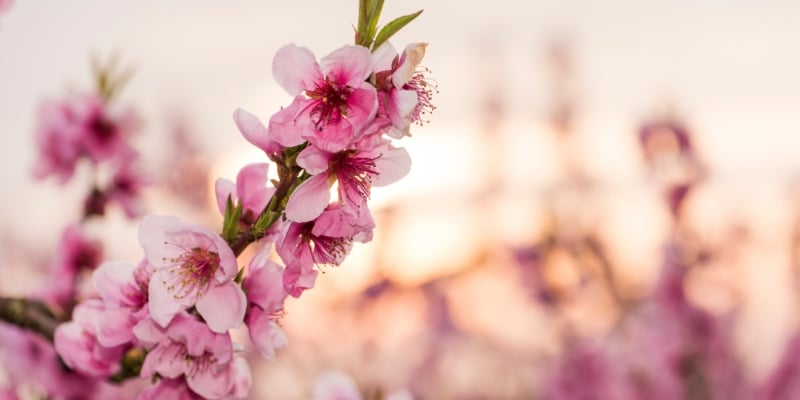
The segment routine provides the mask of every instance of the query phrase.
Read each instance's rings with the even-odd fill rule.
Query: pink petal
[[[315,130],[304,131],[303,137],[309,141],[313,145],[331,153],[336,153],[345,150],[350,147],[355,138],[356,132],[349,120],[344,120],[337,124],[331,124],[321,131]]]
[[[208,399],[217,399],[226,398],[229,393],[233,388],[233,381],[231,371],[232,366],[228,365],[221,368],[216,368],[212,367],[199,369],[196,373],[187,375],[186,380],[189,387],[196,393]]]
[[[307,171],[309,174],[314,175],[320,174],[328,170],[329,162],[334,157],[332,153],[322,150],[314,146],[307,146],[297,157],[297,164]]]
[[[369,50],[362,46],[352,46],[348,45],[340,48],[334,51],[320,60],[320,66],[325,76],[343,86],[359,87],[365,85],[365,81],[372,71],[372,56]]]
[[[316,380],[314,387],[313,400],[362,400],[362,397],[355,383],[352,378],[342,373],[330,371],[320,375]]]
[[[175,258],[181,254],[181,251],[174,246],[167,246],[164,244],[165,240],[165,232],[170,229],[182,223],[178,218],[170,216],[162,216],[148,215],[142,221],[138,233],[138,238],[141,245],[150,264],[154,266],[159,266],[163,264],[163,260]]]
[[[271,139],[267,130],[258,117],[242,109],[238,109],[234,111],[234,120],[238,128],[245,138],[249,142],[267,153],[271,153],[280,151],[280,147]]]
[[[268,251],[263,251],[254,257],[249,266],[249,271],[247,276],[244,281],[244,288],[246,292],[248,302],[254,304],[270,313],[275,312],[283,308],[283,303],[287,295],[282,284],[283,267],[269,259],[270,253],[269,248],[264,248]]]
[[[319,174],[310,178],[298,186],[292,194],[287,203],[286,210],[286,216],[289,220],[297,222],[306,222],[314,219],[321,214],[330,201],[330,190],[327,174]]]
[[[227,179],[222,178],[218,178],[215,184],[215,192],[218,208],[221,214],[225,215],[227,204],[228,197],[230,197],[233,205],[235,206],[237,201],[236,185],[231,181]]]
[[[212,331],[219,333],[224,333],[231,329],[241,326],[246,308],[246,297],[240,286],[231,280],[226,283],[221,285],[211,286],[208,291],[201,296],[196,305],[198,311],[205,320]]]
[[[411,165],[411,159],[407,151],[403,148],[388,147],[375,162],[376,168],[378,175],[372,178],[372,186],[384,186],[393,183],[407,175],[410,171]]]
[[[391,70],[393,61],[398,55],[396,50],[391,43],[387,41],[372,53],[373,63],[373,71],[376,72]]]
[[[232,361],[231,370],[231,375],[233,383],[233,386],[230,393],[231,398],[238,399],[243,399],[248,397],[252,383],[252,376],[249,364],[245,358],[237,357]]]
[[[136,337],[138,339],[148,345],[153,345],[159,342],[166,337],[164,328],[160,326],[151,318],[146,318],[137,323],[133,328],[133,333]]]
[[[179,299],[167,289],[169,282],[165,279],[170,279],[169,272],[165,271],[157,271],[151,279],[148,289],[149,301],[148,305],[151,318],[162,327],[167,327],[177,313],[191,306],[194,298],[185,298]]]
[[[277,324],[269,318],[269,314],[258,307],[253,307],[248,313],[246,322],[251,340],[256,346],[264,357],[269,360],[275,356],[275,350],[285,347],[288,342],[285,335]]]
[[[149,353],[145,361],[145,365],[150,359],[152,365],[147,368],[149,373],[151,370],[166,378],[176,378],[186,372],[188,364],[182,351],[182,346],[176,343],[172,343],[167,345],[163,344],[156,347]],[[145,369],[143,364],[141,376],[145,376]]]
[[[407,134],[411,119],[411,115],[418,104],[419,100],[417,93],[412,90],[404,90],[392,89],[389,93],[388,113],[394,127],[395,127]]]
[[[363,130],[376,114],[378,106],[377,93],[371,85],[367,87],[353,90],[348,97],[347,113],[347,117],[357,134]]]
[[[133,330],[134,322],[131,318],[131,314],[122,309],[115,309],[113,310],[106,310],[102,315],[97,327],[97,340],[103,347],[112,347],[122,345],[129,342],[133,339]]]
[[[274,57],[272,66],[273,76],[277,83],[287,91],[291,96],[298,96],[305,90],[315,88],[317,82],[321,82],[324,79],[319,66],[312,52],[308,49],[304,47],[299,47],[293,44],[288,44],[279,49]]]
[[[291,147],[299,145],[305,141],[301,135],[306,131],[314,131],[310,126],[311,122],[309,118],[300,118],[300,114],[307,110],[311,101],[298,95],[288,107],[284,108],[277,112],[270,118],[268,130],[270,137],[281,145],[287,147]]]
[[[131,298],[134,281],[134,271],[137,267],[132,264],[125,262],[104,262],[92,275],[94,283],[99,295],[107,305],[120,306],[131,306],[136,305],[136,299]]]
[[[292,262],[288,264],[283,276],[284,287],[289,294],[294,297],[299,297],[305,289],[313,288],[318,272],[317,270],[313,269],[313,261],[309,248],[301,252]]]
[[[275,189],[267,187],[269,163],[254,163],[248,165],[241,169],[237,176],[236,186],[237,192],[243,204],[243,209],[252,211],[256,216],[263,211]]]
[[[401,57],[400,63],[392,77],[393,82],[396,88],[402,88],[413,76],[417,68],[425,54],[427,43],[422,43],[420,42],[407,45]]]

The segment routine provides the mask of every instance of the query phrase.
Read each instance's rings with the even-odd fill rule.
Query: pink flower
[[[109,201],[118,203],[125,213],[128,218],[136,218],[142,215],[143,211],[141,192],[144,187],[151,184],[151,180],[146,177],[134,168],[133,160],[124,160],[114,174],[110,184],[105,194]]]
[[[269,163],[254,163],[248,165],[241,169],[237,175],[236,184],[226,179],[220,178],[216,181],[215,190],[218,206],[221,213],[224,215],[229,195],[234,205],[241,201],[243,208],[243,220],[250,224],[254,223],[257,218],[266,207],[268,203],[275,191],[275,188],[267,187]]]
[[[242,289],[232,280],[237,273],[238,269],[236,257],[225,241],[217,234],[209,231],[200,226],[184,223],[174,217],[148,216],[143,220],[139,232],[139,240],[145,252],[146,258],[155,271],[149,285],[149,307],[151,317],[163,327],[167,326],[175,315],[185,309],[194,306],[213,331],[221,333],[241,325],[245,314],[246,299]]]
[[[73,175],[76,163],[81,156],[85,156],[95,163],[119,157],[124,158],[134,154],[126,139],[136,127],[135,117],[129,112],[117,118],[110,115],[102,98],[95,95],[89,96],[74,96],[64,101],[47,101],[39,108],[39,125],[35,134],[40,156],[34,169],[34,175],[39,179],[53,174],[63,183]]]
[[[373,53],[376,84],[379,90],[379,100],[380,104],[379,115],[384,116],[391,122],[385,133],[394,138],[399,138],[409,135],[409,124],[416,122],[421,124],[423,115],[436,109],[431,102],[435,87],[418,68],[425,54],[427,43],[413,43],[408,45],[399,57],[390,43],[387,42]]]
[[[283,277],[284,286],[289,294],[295,297],[299,297],[303,290],[313,287],[318,272],[313,268],[314,264],[339,265],[350,250],[353,241],[365,242],[371,240],[371,233],[374,226],[374,222],[368,212],[360,215],[358,220],[352,221],[346,221],[337,204],[331,204],[315,221],[302,223],[293,223],[289,225],[282,241],[276,245],[276,250],[286,265]]]
[[[180,313],[175,316],[167,327],[162,327],[151,319],[145,319],[134,328],[134,333],[142,342],[153,345],[149,351],[142,366],[141,375],[144,379],[158,374],[161,378],[174,379],[184,378],[190,390],[205,398],[214,399],[245,396],[249,389],[250,373],[246,363],[236,362],[233,357],[233,344],[229,333],[218,333],[211,331],[207,325],[186,313]],[[171,390],[176,389],[173,384]]]
[[[624,374],[624,370],[617,359],[611,356],[602,348],[592,343],[576,343],[569,347],[563,357],[554,367],[545,381],[543,398],[551,400],[615,399],[619,400],[634,399],[630,384]]]
[[[248,298],[249,306],[245,319],[249,332],[251,340],[267,359],[274,358],[275,350],[285,347],[287,343],[287,338],[276,322],[283,309],[283,304],[287,294],[283,284],[283,267],[269,260],[270,253],[267,248],[252,259],[249,265],[248,274],[244,281],[244,288]]]
[[[309,146],[298,155],[297,163],[313,176],[298,186],[289,199],[286,209],[287,219],[297,222],[311,221],[321,214],[330,201],[330,186],[334,180],[338,182],[338,191],[341,210],[349,216],[356,216],[366,211],[372,185],[384,186],[399,180],[409,172],[411,163],[410,157],[405,149],[392,147],[388,140],[381,139],[376,142],[369,137],[358,142],[357,149],[331,153]]]
[[[323,373],[318,376],[314,384],[313,397],[314,400],[361,400],[363,398],[354,381],[351,377],[343,373],[336,371],[329,371]]]
[[[133,327],[140,321],[148,316],[147,299],[147,288],[149,284],[149,277],[146,277],[147,263],[143,262],[137,267],[131,264],[123,262],[108,262],[101,265],[93,274],[94,283],[105,307],[97,321],[96,334],[99,343],[107,347],[112,347],[132,342],[134,338]]]
[[[0,361],[3,365],[4,378],[9,384],[14,386],[14,394],[20,393],[26,388],[34,388],[48,398],[56,399],[103,398],[95,396],[99,381],[64,367],[57,354],[52,343],[38,335],[6,324],[0,324]]]
[[[337,152],[348,148],[375,115],[378,106],[376,91],[366,80],[372,72],[372,60],[369,50],[360,46],[345,46],[324,57],[318,64],[309,49],[290,44],[279,49],[273,61],[273,75],[277,82],[291,95],[296,96],[292,104],[275,114],[270,120],[269,129],[276,141],[287,147],[296,146],[307,140],[313,145],[328,151]]]
[[[6,12],[10,9],[14,2],[13,0],[0,0],[0,14]]]
[[[102,258],[102,245],[99,241],[85,238],[81,224],[76,223],[67,227],[62,235],[53,265],[50,279],[42,291],[38,292],[34,296],[65,307],[75,300],[76,289],[76,281],[82,269],[95,269]]]
[[[55,331],[54,344],[56,350],[66,365],[73,369],[89,376],[102,378],[111,376],[120,369],[120,363],[125,347],[121,346],[106,347],[100,344],[97,338],[97,328],[100,323],[100,319],[105,309],[101,300],[91,299],[81,303],[73,310],[73,320],[59,326]]]

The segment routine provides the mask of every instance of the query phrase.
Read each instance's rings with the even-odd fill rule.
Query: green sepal
[[[372,51],[374,51],[401,29],[421,14],[424,10],[420,10],[416,12],[408,15],[399,17],[386,24],[377,35],[373,44],[372,45]]]
[[[369,48],[373,41],[375,37],[377,31],[377,27],[380,17],[384,3],[384,0],[373,0],[370,5],[369,16],[368,24],[366,28],[366,37],[368,40],[364,46]]]
[[[283,158],[283,164],[288,168],[293,168],[296,164],[296,158],[302,150],[303,150],[308,146],[308,142],[301,143],[302,144],[284,149],[282,154]]]
[[[245,268],[244,268],[239,269],[239,270],[234,278],[234,280],[237,284],[241,284],[242,280],[243,280]]]
[[[227,199],[224,219],[223,224],[222,237],[229,243],[234,241],[239,232],[239,221],[243,211],[243,207],[241,202],[237,202],[235,208],[230,194]]]
[[[254,237],[259,238],[263,236],[270,227],[277,219],[280,214],[275,211],[268,211],[263,213],[256,222],[251,229],[251,231]]]

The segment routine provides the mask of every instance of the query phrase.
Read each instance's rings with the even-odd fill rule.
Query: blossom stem
[[[295,157],[287,157],[286,163],[278,162],[278,169],[279,179],[276,186],[276,190],[265,209],[261,213],[254,223],[247,228],[239,232],[236,236],[229,244],[235,255],[239,256],[249,245],[265,236],[267,231],[283,214],[289,197],[294,190],[306,177],[301,175],[303,169],[296,165]]]
[[[56,327],[63,321],[55,315],[45,303],[40,301],[22,298],[10,298],[0,297],[0,320],[36,333],[44,337],[52,342]]]

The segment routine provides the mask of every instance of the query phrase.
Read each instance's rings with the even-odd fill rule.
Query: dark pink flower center
[[[170,282],[165,282],[169,291],[174,292],[175,299],[182,299],[188,295],[195,294],[200,297],[211,283],[220,264],[220,258],[218,253],[201,248],[196,247],[171,260],[174,264],[169,270],[172,278]]]
[[[94,137],[101,143],[108,142],[116,135],[117,129],[115,124],[107,119],[102,114],[98,114],[91,119],[89,123],[89,130]]]
[[[316,129],[321,131],[330,124],[338,124],[347,114],[348,98],[352,89],[347,86],[341,86],[327,78],[322,84],[312,91],[306,91],[305,93],[308,98],[312,100],[310,113],[310,117]]]
[[[376,169],[375,160],[379,157],[363,157],[359,151],[344,151],[336,154],[330,163],[330,169],[336,175],[339,185],[340,200],[344,203],[353,204],[358,206],[369,198],[371,189],[372,177],[378,174]]]
[[[311,233],[313,226],[313,221],[304,225],[302,233],[303,240],[307,245],[311,252],[312,259],[315,264],[339,265],[348,253],[352,243],[352,238],[338,238],[326,236],[316,236]]]

